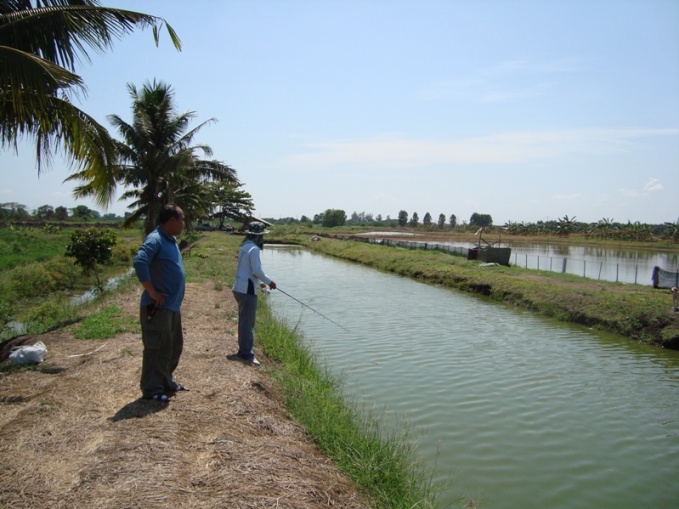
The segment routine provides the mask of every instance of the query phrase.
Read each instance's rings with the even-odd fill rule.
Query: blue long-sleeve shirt
[[[156,290],[165,295],[163,308],[179,312],[185,292],[185,275],[181,253],[174,236],[169,236],[163,232],[162,228],[158,227],[146,237],[134,258],[133,265],[139,282],[151,281]],[[146,290],[143,291],[140,305],[145,306],[154,302]]]

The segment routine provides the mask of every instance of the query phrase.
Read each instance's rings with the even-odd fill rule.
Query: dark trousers
[[[233,294],[238,304],[239,311],[238,330],[238,342],[239,348],[238,355],[245,359],[250,359],[254,357],[253,344],[254,346],[254,331],[257,307],[257,296],[233,291]]]
[[[177,367],[183,348],[183,336],[181,320],[181,313],[163,309],[157,310],[151,320],[147,319],[146,307],[141,307],[140,316],[142,330],[143,352],[142,368],[140,386],[143,396],[149,398],[157,394],[163,393],[174,390],[177,384],[173,377],[173,373]]]

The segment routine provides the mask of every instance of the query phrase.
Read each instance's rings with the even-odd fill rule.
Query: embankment
[[[530,310],[545,316],[588,326],[596,329],[621,335],[636,341],[667,348],[679,349],[679,313],[673,311],[670,291],[641,286],[590,280],[571,275],[540,271],[527,271],[519,267],[481,266],[476,262],[437,251],[414,250],[335,239],[323,238],[318,241],[303,239],[302,243],[309,248],[324,254],[363,264],[375,268],[435,284],[483,295],[500,302]]]

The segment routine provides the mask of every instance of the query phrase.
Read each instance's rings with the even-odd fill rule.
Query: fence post
[[[587,277],[586,276],[586,260],[584,260],[583,263],[583,278]]]
[[[540,268],[540,258],[538,254],[537,259],[537,269],[539,272]]]
[[[616,283],[618,282],[619,270],[619,263],[616,263]]]
[[[528,268],[527,266],[528,258],[528,254],[526,254],[525,257],[525,266],[526,270]]]
[[[598,275],[598,280],[600,280],[601,274],[603,263],[602,261],[600,264],[599,274]]]
[[[638,265],[635,265],[635,278],[634,283],[637,284],[638,267]]]
[[[568,258],[564,258],[563,260],[562,269],[562,273],[566,273],[567,259]]]

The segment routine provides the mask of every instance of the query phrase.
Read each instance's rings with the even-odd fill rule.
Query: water
[[[656,265],[667,271],[677,271],[679,267],[679,251],[657,251],[569,245],[563,246],[535,243],[512,243],[512,255],[510,263],[522,267],[560,272],[564,267],[564,258],[566,261],[565,272],[593,279],[598,279],[618,282],[651,285],[653,269]]]
[[[24,323],[15,321],[10,321],[0,328],[0,338],[10,338],[25,334],[28,329],[28,325]],[[70,302],[70,306],[78,306],[83,305],[95,299],[100,290],[94,287],[81,294],[71,297]],[[134,269],[130,269],[123,274],[111,277],[107,280],[103,286],[104,290],[113,290],[134,273]]]
[[[663,269],[675,273],[679,271],[679,250],[665,251],[634,249],[537,243],[538,242],[513,242],[500,244],[504,247],[512,247],[512,252],[509,264],[524,268],[561,272],[588,278],[613,282],[640,284],[648,286],[652,285],[652,276],[654,267],[658,266]],[[465,253],[469,247],[473,247],[473,243],[461,242],[436,242],[442,246],[448,246]],[[373,239],[378,239],[383,237],[389,241],[394,242],[385,232],[373,232],[366,235]],[[415,237],[406,241],[415,245],[424,243]]]
[[[95,286],[81,295],[75,296],[71,298],[71,305],[76,306],[82,305],[95,299],[100,290]],[[134,273],[134,269],[131,268],[123,274],[121,274],[110,278],[103,284],[103,290],[113,290]]]
[[[443,507],[464,506],[470,498],[481,507],[490,509],[543,508],[679,508],[679,399],[679,352],[651,349],[622,338],[594,333],[584,328],[544,320],[477,297],[429,285],[304,251],[267,248],[263,253],[264,268],[284,290],[350,330],[350,334],[276,291],[268,298],[275,312],[299,325],[311,347],[335,374],[342,374],[350,398],[372,409],[386,422],[408,423],[419,454],[435,468],[436,480],[453,479],[443,498]]]

